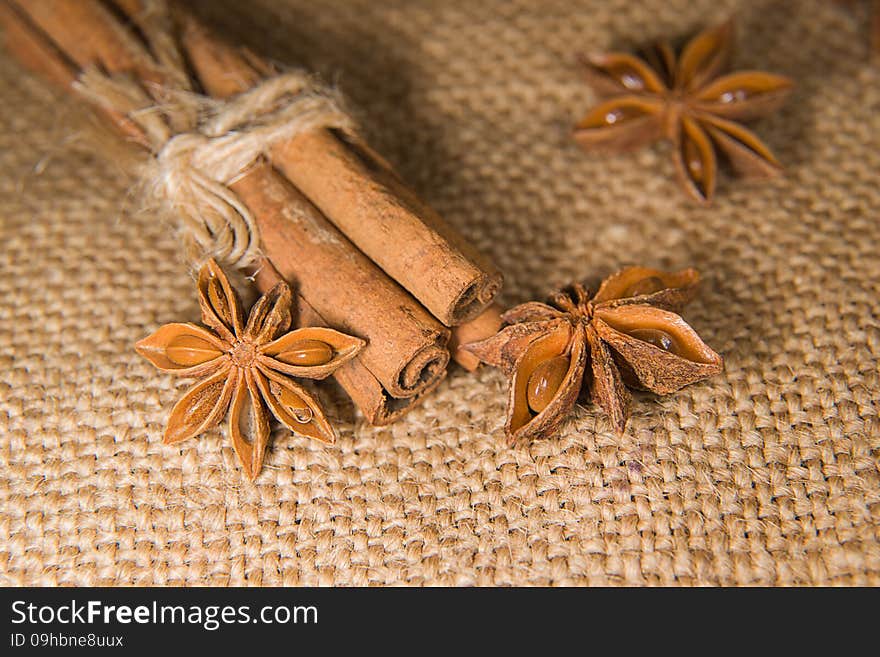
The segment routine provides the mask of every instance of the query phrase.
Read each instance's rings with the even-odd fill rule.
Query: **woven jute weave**
[[[387,429],[365,427],[337,391],[324,391],[342,433],[331,449],[277,431],[263,472],[254,485],[245,481],[221,429],[171,448],[160,443],[167,412],[186,384],[159,373],[132,351],[133,343],[165,322],[198,320],[194,287],[173,234],[152,215],[133,211],[117,166],[66,143],[84,124],[70,103],[0,56],[0,584],[76,585],[419,585],[788,585],[880,583],[880,257],[880,66],[870,67],[860,17],[825,1],[630,0],[513,2],[284,2],[201,2],[196,9],[225,34],[282,62],[314,68],[347,92],[370,141],[439,212],[497,261],[506,274],[505,305],[544,295],[557,283],[601,276],[627,264],[702,270],[704,293],[683,315],[726,360],[726,373],[662,399],[638,394],[628,432],[619,439],[595,408],[580,408],[559,436],[508,449],[502,435],[506,382],[496,370],[454,371],[424,406]],[[568,138],[569,127],[595,100],[574,66],[576,51],[628,47],[661,35],[683,35],[732,13],[740,20],[735,68],[760,68],[791,76],[799,85],[786,108],[755,128],[787,166],[786,178],[759,184],[724,177],[714,207],[694,207],[676,188],[667,148],[611,157],[582,153]]]

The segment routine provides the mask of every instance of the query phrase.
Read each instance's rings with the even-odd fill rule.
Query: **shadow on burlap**
[[[196,297],[174,235],[149,215],[126,211],[126,184],[112,164],[62,143],[82,125],[69,106],[3,56],[0,60],[0,443],[0,584],[119,584],[880,584],[880,410],[877,245],[880,241],[880,69],[867,65],[866,38],[854,16],[825,1],[781,2],[567,2],[290,2],[262,1],[248,4],[201,2],[201,12],[223,31],[281,61],[308,65],[343,86],[373,142],[431,204],[496,261],[507,274],[506,305],[547,293],[556,282],[601,276],[625,264],[700,268],[705,278],[704,294],[683,315],[726,360],[726,373],[662,399],[638,394],[627,434],[618,439],[596,408],[581,408],[559,436],[508,450],[502,436],[506,381],[490,368],[471,376],[457,369],[423,407],[391,427],[376,429],[343,420],[340,444],[328,449],[278,431],[257,484],[244,481],[221,429],[171,448],[160,444],[164,420],[186,384],[158,373],[132,350],[133,342],[168,321],[198,321]],[[736,68],[760,67],[797,78],[799,88],[783,111],[756,128],[788,168],[787,178],[760,185],[724,177],[714,208],[694,207],[678,192],[665,147],[614,157],[584,154],[567,138],[571,123],[595,101],[573,66],[576,51],[630,46],[656,36],[686,32],[736,10],[740,20]]]

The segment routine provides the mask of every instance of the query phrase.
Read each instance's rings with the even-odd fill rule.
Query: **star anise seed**
[[[588,81],[596,93],[607,99],[591,110],[576,126],[573,137],[586,149],[630,150],[667,138],[673,145],[673,155],[680,184],[690,196],[701,202],[709,203],[714,195],[717,175],[717,151],[723,152],[734,169],[742,175],[768,177],[781,172],[781,166],[766,145],[753,133],[738,123],[768,115],[782,106],[794,83],[786,77],[759,71],[742,71],[721,75],[730,61],[733,43],[733,23],[729,21],[721,25],[705,30],[689,41],[678,56],[668,42],[660,42],[647,51],[644,58],[617,52],[587,56],[583,59]]]
[[[253,480],[260,473],[270,433],[269,412],[294,433],[328,443],[336,442],[336,434],[315,397],[293,378],[323,379],[356,355],[365,345],[365,341],[328,328],[312,327],[290,331],[292,295],[287,283],[279,283],[255,303],[245,323],[239,299],[222,270],[215,261],[211,260],[199,271],[198,286],[202,320],[208,328],[189,323],[175,323],[162,326],[154,334],[136,343],[136,351],[163,372],[201,379],[185,393],[171,411],[164,437],[165,444],[173,444],[211,429],[229,415],[229,431],[235,452],[248,477]]]
[[[700,276],[692,269],[671,273],[642,267],[629,267],[605,279],[594,296],[577,284],[552,296],[549,304],[530,302],[512,308],[501,317],[507,326],[490,338],[462,346],[486,363],[503,369],[511,377],[506,432],[509,442],[552,435],[572,410],[582,389],[606,412],[616,432],[623,433],[629,413],[630,396],[625,386],[666,394],[721,372],[723,365],[721,357],[706,345],[677,312],[696,295]]]

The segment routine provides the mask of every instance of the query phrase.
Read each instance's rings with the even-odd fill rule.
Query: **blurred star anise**
[[[696,200],[708,203],[714,195],[717,172],[717,150],[723,152],[734,169],[742,175],[765,177],[777,174],[782,167],[765,144],[753,133],[738,123],[771,114],[782,105],[793,85],[789,78],[760,71],[741,71],[722,75],[730,61],[733,43],[733,24],[730,20],[722,25],[705,30],[689,41],[677,57],[670,43],[659,42],[645,53],[645,58],[617,52],[587,56],[584,62],[588,81],[598,95],[607,99],[589,112],[576,126],[574,137],[583,147],[616,150],[634,149],[664,138],[671,142],[678,178],[685,191]]]
[[[249,478],[254,479],[260,472],[270,432],[267,408],[284,425],[294,433],[328,443],[335,442],[336,434],[315,397],[294,381],[294,377],[323,379],[357,354],[366,342],[328,328],[312,327],[290,331],[292,295],[287,283],[279,283],[255,303],[245,324],[239,299],[221,268],[212,259],[200,271],[198,283],[202,320],[210,329],[189,323],[173,323],[162,326],[153,334],[137,343],[136,350],[160,370],[181,376],[201,378],[184,395],[172,409],[164,437],[165,444],[172,444],[202,433],[220,423],[229,411],[229,431],[235,452]]]
[[[616,432],[623,433],[629,414],[630,396],[625,386],[666,394],[722,371],[722,360],[676,312],[696,295],[699,276],[693,269],[671,273],[640,267],[629,267],[605,279],[592,297],[579,283],[550,297],[551,305],[532,301],[515,307],[501,316],[507,326],[491,338],[462,346],[486,363],[501,368],[511,377],[506,431],[509,442],[548,436],[555,431],[572,410],[582,390],[606,412]]]

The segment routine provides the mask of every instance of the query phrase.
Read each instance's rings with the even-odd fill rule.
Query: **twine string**
[[[110,74],[90,66],[81,73],[74,87],[90,101],[131,121],[142,131],[150,145],[152,153],[139,172],[143,189],[167,213],[175,217],[192,249],[196,266],[211,256],[224,265],[240,269],[255,265],[260,256],[258,227],[252,213],[229,187],[275,144],[316,129],[334,129],[350,134],[354,133],[354,123],[345,110],[339,93],[300,69],[282,72],[260,82],[250,89],[226,100],[215,99],[190,91],[188,79],[182,71],[172,70],[170,86],[149,90],[126,74]],[[149,39],[170,48],[166,33],[160,31]],[[168,55],[161,58],[164,69],[182,58]]]

